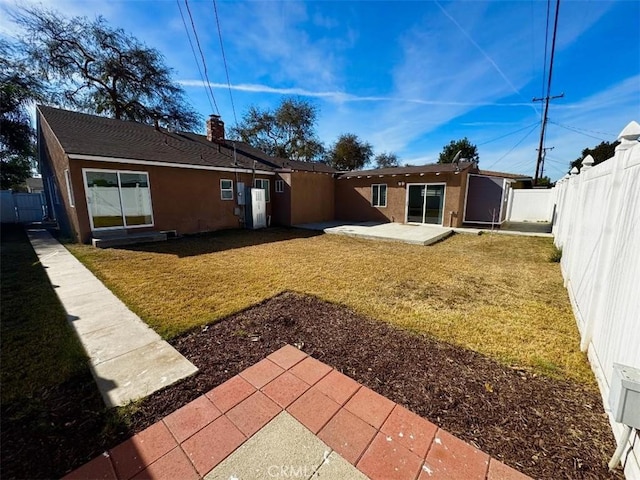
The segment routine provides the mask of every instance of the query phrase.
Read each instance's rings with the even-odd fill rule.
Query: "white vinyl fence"
[[[550,222],[552,219],[555,195],[555,192],[551,189],[511,189],[509,195],[507,221],[516,222]]]
[[[597,379],[616,439],[621,438],[623,426],[614,421],[609,411],[609,397],[613,362],[640,369],[640,143],[640,125],[632,121],[621,133],[614,157],[594,167],[590,155],[583,160],[581,173],[576,169],[556,184],[554,189],[556,212],[553,230],[556,246],[563,249],[561,265],[566,287],[573,307],[581,337],[581,350],[586,351]],[[636,441],[634,449],[623,454],[626,478],[640,479],[640,442]],[[629,448],[634,437],[629,440]]]

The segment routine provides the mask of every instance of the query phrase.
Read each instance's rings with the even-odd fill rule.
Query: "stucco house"
[[[335,214],[337,219],[351,221],[374,221],[416,224],[432,224],[447,227],[460,227],[467,225],[501,224],[504,220],[507,212],[506,203],[509,197],[509,189],[530,187],[531,178],[505,173],[479,170],[475,162],[459,162],[459,163],[398,167],[342,173],[336,177],[336,205]]]
[[[225,229],[277,225],[287,226],[336,220],[435,224],[447,227],[503,222],[509,189],[525,185],[531,178],[497,172],[483,172],[474,162],[343,172],[337,172],[327,164],[296,161],[272,157],[244,143],[225,138],[224,124],[218,116],[211,115],[206,122],[206,135],[169,131],[157,127],[43,106],[37,106],[38,153],[49,211],[64,235],[77,241],[98,243],[114,236],[146,236],[146,240]]]
[[[149,232],[164,234],[187,234],[242,227],[247,223],[247,187],[264,190],[266,223],[289,224],[333,220],[333,169],[323,164],[290,161],[268,156],[244,143],[225,139],[223,122],[216,115],[207,119],[207,136],[175,132],[142,124],[85,114],[44,106],[37,106],[37,126],[38,152],[49,208],[64,234],[81,242],[114,234]]]

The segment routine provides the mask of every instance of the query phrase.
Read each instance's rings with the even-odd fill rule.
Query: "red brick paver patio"
[[[219,386],[169,415],[162,420],[67,475],[64,479],[178,479],[185,480],[202,478],[252,436],[284,410],[295,418],[341,456],[371,479],[392,480],[462,479],[467,480],[523,480],[529,478],[441,429],[432,423],[362,385],[292,346],[287,345]]]

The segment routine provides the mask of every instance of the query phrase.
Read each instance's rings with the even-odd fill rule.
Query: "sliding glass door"
[[[103,170],[84,170],[86,195],[89,215],[92,230],[135,227],[148,226],[153,226],[153,217],[148,176],[146,172],[113,171]]]
[[[407,200],[407,223],[424,223],[441,225],[443,220],[445,185],[441,184],[415,184],[413,185],[408,185]]]

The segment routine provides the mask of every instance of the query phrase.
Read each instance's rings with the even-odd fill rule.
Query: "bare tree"
[[[49,99],[52,103],[68,106],[78,110],[150,124],[156,121],[167,128],[190,130],[197,129],[201,123],[199,116],[187,103],[182,88],[172,80],[172,70],[165,65],[163,55],[156,50],[148,47],[122,30],[111,28],[101,16],[92,21],[84,17],[66,18],[57,12],[40,8],[24,8],[13,19],[25,30],[20,38],[23,51],[51,88],[52,94]]]

